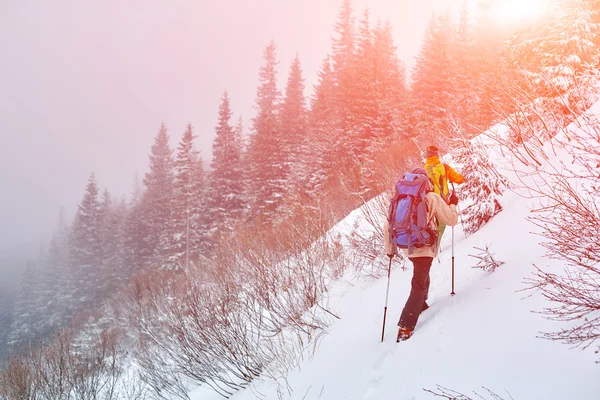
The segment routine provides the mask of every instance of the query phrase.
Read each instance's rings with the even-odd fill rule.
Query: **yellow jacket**
[[[444,165],[446,172],[447,179],[452,182],[459,184],[463,183],[464,179],[463,176],[458,173],[451,167],[447,164],[444,163]],[[438,156],[432,156],[427,159],[424,167],[426,171],[427,170],[433,166],[441,163],[441,162]]]
[[[438,156],[432,156],[427,158],[426,163],[424,167],[431,181],[434,185],[434,191],[438,194],[447,202],[448,202],[450,194],[449,182],[460,183],[464,181],[463,177],[451,168],[449,165],[441,163]]]

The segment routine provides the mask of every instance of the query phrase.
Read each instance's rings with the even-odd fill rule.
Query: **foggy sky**
[[[241,115],[247,132],[254,113],[254,102],[263,48],[273,39],[278,47],[280,88],[282,92],[291,61],[297,52],[302,62],[307,89],[306,95],[310,95],[321,62],[330,49],[333,28],[342,0],[114,0],[92,1],[70,0],[0,0],[0,251],[30,240],[37,248],[42,240],[47,242],[56,224],[59,207],[63,204],[69,218],[73,217],[90,174],[94,172],[102,191],[106,186],[114,196],[130,195],[135,172],[142,178],[146,170],[151,145],[162,121],[167,125],[174,147],[188,122],[194,125],[198,149],[208,165],[220,98],[225,90],[229,91],[235,120]],[[459,0],[404,0],[353,0],[358,21],[365,6],[369,6],[373,25],[379,17],[391,21],[400,59],[411,67],[421,44],[424,28],[432,10],[460,4]]]

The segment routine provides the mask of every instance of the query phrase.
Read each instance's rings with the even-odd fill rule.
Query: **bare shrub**
[[[40,350],[41,353],[36,366],[38,373],[37,379],[40,389],[40,396],[43,398],[61,400],[70,398],[72,389],[72,380],[73,370],[75,366],[75,355],[71,353],[72,337],[71,331],[64,330],[57,333],[53,342]]]
[[[137,276],[123,301],[128,326],[132,327],[136,343],[134,356],[142,380],[152,388],[152,397],[165,399],[170,395],[185,399],[187,384],[192,383],[203,385],[226,397],[245,387],[262,374],[285,380],[285,373],[303,356],[306,346],[318,338],[320,333],[336,315],[327,308],[327,286],[334,276],[347,268],[339,248],[324,231],[324,225],[301,220],[303,216],[296,216],[278,225],[276,230],[257,228],[247,232],[238,231],[228,239],[223,236],[211,264],[197,265],[176,276],[166,272]]]
[[[118,345],[118,336],[116,331],[102,331],[99,336],[90,340],[91,346],[83,352],[77,350],[74,345],[74,335],[69,329],[57,332],[55,339],[45,345],[31,350],[27,354],[10,358],[4,369],[0,371],[0,393],[6,400],[70,400],[110,400],[124,398],[125,393],[120,390],[127,387],[120,382],[123,362]],[[137,399],[144,398],[138,395]]]
[[[490,245],[485,244],[485,248],[474,247],[474,249],[479,251],[479,254],[471,255],[470,253],[469,256],[478,259],[478,261],[476,265],[471,268],[478,268],[487,271],[493,272],[499,267],[505,263],[496,259],[494,254],[490,250]]]
[[[504,154],[511,160],[518,179],[515,183],[528,192],[530,197],[537,201],[538,206],[533,209],[529,220],[538,227],[549,258],[564,261],[563,271],[554,271],[538,268],[532,278],[525,281],[529,289],[539,290],[553,305],[540,311],[549,318],[573,323],[570,327],[557,332],[545,333],[543,337],[586,348],[600,338],[600,295],[600,245],[597,239],[600,235],[600,206],[598,192],[600,185],[600,122],[597,115],[585,109],[598,98],[597,85],[593,78],[594,72],[585,71],[575,77],[576,84],[571,87],[568,96],[563,96],[559,90],[542,100],[534,98],[524,90],[514,91],[518,113],[507,120],[511,134],[507,137],[499,133],[488,136],[499,143]]]
[[[38,385],[36,385],[36,375],[33,361],[37,356],[35,350],[31,350],[29,356],[19,355],[9,358],[4,368],[0,373],[0,394],[4,399],[11,400],[36,400],[40,398],[38,395]]]
[[[487,394],[485,395],[481,395],[476,392],[473,393],[475,397],[471,397],[460,392],[437,385],[436,390],[424,389],[425,392],[432,394],[436,397],[444,398],[450,400],[472,400],[476,399],[485,400],[487,399],[492,400],[504,400],[504,398],[487,388],[483,387],[483,388]],[[511,400],[513,398],[507,393],[507,394]]]

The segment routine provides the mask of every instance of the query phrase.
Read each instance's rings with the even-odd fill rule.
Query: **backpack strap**
[[[396,193],[392,198],[388,214],[388,218],[389,240],[391,240],[393,253],[391,254],[397,255],[397,250],[396,231],[395,227],[396,209],[401,196],[400,194]]]

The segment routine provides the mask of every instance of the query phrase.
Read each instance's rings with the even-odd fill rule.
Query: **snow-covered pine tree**
[[[76,306],[72,300],[72,296],[75,290],[75,277],[72,272],[70,258],[69,235],[70,226],[66,218],[64,207],[60,207],[56,227],[50,243],[47,260],[47,266],[45,270],[43,293],[41,295],[47,305],[45,316],[47,326],[55,329],[66,324],[68,320],[72,317]]]
[[[147,228],[143,223],[143,212],[142,208],[143,190],[141,182],[136,173],[134,178],[133,187],[129,201],[127,205],[128,211],[124,224],[124,269],[129,276],[142,267],[143,257],[147,252],[144,239],[147,235]]]
[[[235,220],[243,219],[243,217],[249,209],[250,198],[248,192],[249,184],[248,182],[249,178],[247,165],[247,161],[245,158],[245,154],[247,153],[248,139],[244,132],[244,125],[242,117],[240,116],[237,123],[234,128],[234,141],[237,145],[239,156],[236,163],[234,162],[231,167],[236,173],[231,175],[233,182],[240,182],[236,184],[232,184],[232,189],[237,187],[241,194],[238,198],[239,204],[233,207],[232,216]]]
[[[181,266],[186,266],[186,259],[189,259],[189,241],[190,221],[195,219],[195,203],[199,201],[194,190],[194,177],[196,165],[199,154],[193,144],[195,137],[192,125],[188,124],[179,142],[174,162],[175,174],[173,193],[171,204],[171,217],[169,221],[168,234],[164,236],[163,251],[163,261],[162,266],[168,268],[177,268]]]
[[[169,225],[171,218],[171,210],[173,194],[174,172],[172,151],[169,145],[169,138],[166,127],[163,122],[156,137],[149,156],[150,161],[149,170],[144,177],[145,190],[141,201],[140,220],[144,234],[143,245],[139,248],[140,252],[138,255],[143,266],[148,266],[156,262],[160,263],[164,249],[160,245],[165,242],[164,236],[168,234]]]
[[[200,153],[195,162],[193,167],[192,182],[192,199],[194,200],[190,209],[190,239],[189,252],[190,262],[196,262],[202,259],[210,258],[213,254],[214,244],[213,235],[214,237],[215,226],[208,211],[208,182],[206,169]]]
[[[31,345],[35,345],[40,336],[45,315],[40,290],[42,271],[39,265],[30,259],[26,265],[25,269],[14,304],[13,317],[7,342],[11,350],[17,352]]]
[[[370,161],[374,158],[370,152],[372,144],[378,135],[376,121],[378,114],[378,107],[376,93],[374,39],[373,32],[370,25],[370,10],[366,9],[359,24],[356,42],[355,54],[351,63],[352,83],[346,105],[347,109],[346,124],[347,128],[345,142],[338,150],[338,156],[340,160],[344,160],[342,167],[345,182],[348,187],[367,198],[371,197],[370,177],[373,172]]]
[[[124,278],[129,275],[125,269],[125,223],[128,211],[125,199],[121,199],[119,202],[113,201],[108,189],[105,189],[101,206],[101,224],[102,252],[102,261],[101,292],[105,295],[116,292],[117,288],[124,282]]]
[[[13,310],[14,306],[14,298],[16,297],[9,289],[0,289],[0,358],[3,359],[8,353],[8,337],[10,333],[10,329],[13,322],[14,314]]]
[[[449,107],[452,103],[453,85],[449,66],[451,65],[449,52],[453,36],[453,30],[449,16],[432,14],[428,22],[422,47],[416,59],[416,63],[411,73],[412,83],[411,91],[412,107],[410,122],[410,129],[415,132],[410,136],[414,137],[418,136],[428,142],[438,142],[439,134],[449,132]]]
[[[512,133],[515,142],[521,142],[532,136],[544,139],[553,136],[576,116],[588,108],[598,97],[598,71],[596,67],[600,61],[600,51],[596,44],[600,30],[595,2],[590,2],[579,0],[564,0],[556,3],[549,17],[539,21],[527,29],[521,30],[512,41],[510,49],[513,67],[523,73],[524,83],[524,92],[518,99],[523,110],[518,116]]]
[[[328,55],[322,63],[318,76],[318,81],[314,88],[314,93],[311,99],[311,105],[309,113],[309,159],[307,167],[306,181],[302,185],[310,198],[316,199],[324,191],[327,181],[331,179],[335,163],[333,148],[336,141],[335,133],[339,124],[335,106],[335,80],[330,58]]]
[[[334,27],[335,36],[332,41],[332,52],[331,59],[334,81],[335,111],[341,119],[344,116],[348,98],[348,91],[351,87],[352,81],[352,77],[350,65],[354,56],[355,30],[355,23],[353,15],[352,0],[344,0],[336,21]]]
[[[406,72],[406,68],[403,62],[398,59],[397,54],[397,48],[393,40],[392,27],[388,20],[384,24],[378,23],[373,32],[373,42],[375,61],[375,80],[376,84],[377,98],[379,105],[379,118],[378,125],[382,127],[382,131],[386,133],[383,142],[387,144],[397,138],[389,137],[390,131],[394,131],[392,123],[397,127],[405,125],[405,111],[408,104],[408,93]]]
[[[366,185],[373,189],[373,193],[379,193],[389,187],[389,183],[381,174],[382,168],[388,168],[390,160],[395,165],[399,160],[392,155],[390,150],[392,146],[402,146],[407,139],[405,129],[407,122],[408,93],[406,85],[406,70],[404,64],[398,59],[396,46],[393,40],[391,24],[387,22],[383,24],[378,23],[373,31],[374,75],[373,79],[377,112],[374,119],[374,138],[368,144],[367,153],[369,157],[366,164],[363,168]]]
[[[343,152],[344,146],[348,141],[348,133],[352,127],[349,115],[349,107],[354,96],[353,87],[354,70],[353,66],[355,46],[355,21],[353,15],[352,0],[344,0],[336,21],[334,25],[334,37],[332,38],[331,65],[333,71],[332,112],[335,121],[334,128],[330,133],[333,139],[332,148],[332,158],[335,162],[331,170],[335,174],[337,179],[345,179],[343,175],[348,175],[345,166],[348,154]]]
[[[253,131],[250,141],[247,155],[252,198],[251,217],[270,224],[276,217],[276,213],[287,190],[287,185],[285,174],[285,164],[280,127],[280,93],[277,88],[276,71],[276,48],[275,43],[271,42],[264,51],[264,63],[259,72],[259,85],[256,98],[257,114],[253,121]]]
[[[311,156],[307,137],[308,125],[306,105],[306,100],[304,94],[304,80],[302,76],[302,70],[299,57],[296,55],[290,68],[283,102],[281,112],[281,125],[282,143],[284,148],[285,172],[292,193],[297,193],[300,187],[300,182],[306,182],[308,167]]]
[[[89,178],[83,198],[75,215],[70,237],[71,268],[70,272],[74,278],[75,293],[73,301],[83,309],[93,307],[98,290],[101,272],[100,267],[102,263],[102,235],[101,204],[99,198],[99,189],[93,174]]]
[[[68,241],[69,239],[69,226],[66,220],[66,215],[64,207],[62,205],[59,210],[58,220],[56,228],[52,236],[49,249],[48,262],[51,267],[60,267],[66,265],[69,255]]]
[[[459,186],[460,196],[471,204],[461,211],[464,232],[471,234],[478,230],[503,209],[500,199],[508,185],[508,180],[499,173],[481,147],[468,140],[462,140],[459,147],[455,149],[453,156],[457,163],[462,166],[461,173],[465,178],[465,183]]]
[[[477,120],[476,111],[478,107],[479,98],[477,89],[480,82],[477,78],[477,65],[474,46],[473,27],[467,5],[467,1],[463,0],[456,29],[456,37],[450,52],[452,65],[452,77],[454,89],[453,103],[451,109],[452,118],[468,131],[470,137],[477,132],[471,127],[473,127]]]
[[[208,243],[210,215],[207,211],[205,191],[205,180],[203,164],[198,152],[193,145],[195,137],[191,124],[188,125],[179,143],[175,160],[175,181],[172,204],[172,213],[167,240],[164,246],[164,267],[175,268],[182,266],[187,267],[190,262],[196,262],[200,253],[204,253],[210,247]]]
[[[215,128],[215,135],[212,147],[212,158],[210,171],[208,179],[208,212],[212,225],[217,232],[230,232],[240,218],[244,209],[245,197],[243,181],[242,150],[241,133],[242,129],[241,120],[236,128],[231,125],[231,119],[232,113],[228,93],[224,92],[219,109],[218,122]]]
[[[592,3],[579,0],[565,0],[558,10],[555,25],[550,33],[538,43],[538,49],[543,55],[540,61],[540,68],[539,75],[533,81],[534,87],[540,95],[550,98],[564,115],[571,115],[573,110],[585,111],[598,96],[593,93],[587,93],[582,87],[589,87],[592,91],[598,87],[593,82],[598,76],[590,76],[588,72],[600,63],[600,50],[596,45],[597,38],[600,33],[600,25],[593,18],[592,13],[594,12]]]
[[[70,237],[70,246],[71,258],[73,265],[83,268],[88,268],[100,264],[102,257],[101,232],[101,205],[99,199],[99,189],[94,174],[92,174],[88,181],[83,198],[79,205],[74,219]]]
[[[508,87],[515,84],[514,73],[510,68],[505,44],[511,35],[510,31],[499,26],[491,8],[489,5],[482,9],[479,17],[474,24],[474,62],[471,66],[474,75],[475,89],[478,100],[475,110],[475,120],[473,124],[477,131],[485,131],[492,125],[512,113],[513,95]]]

